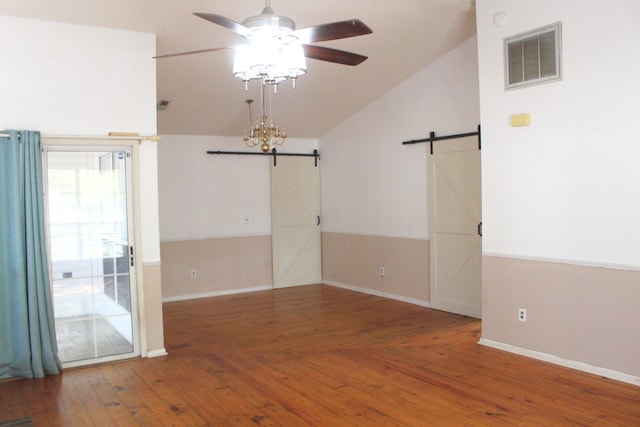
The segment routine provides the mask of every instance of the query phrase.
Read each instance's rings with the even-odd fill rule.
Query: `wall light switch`
[[[512,115],[510,119],[510,122],[512,127],[528,126],[530,125],[530,114],[526,113],[527,114],[520,114]]]

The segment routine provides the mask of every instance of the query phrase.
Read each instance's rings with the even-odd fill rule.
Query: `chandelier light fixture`
[[[251,104],[254,102],[250,99],[245,101],[248,105],[249,109],[250,129],[244,134],[243,141],[250,147],[254,147],[260,145],[261,152],[266,153],[276,146],[284,144],[287,137],[285,130],[279,126],[277,122],[267,116],[265,108],[265,93],[266,83],[261,83],[261,117],[254,122],[252,116]],[[271,117],[271,92],[269,92],[269,114]]]
[[[298,38],[294,33],[295,27],[294,21],[285,16],[276,15],[267,0],[264,9],[260,15],[249,17],[242,22],[242,26],[250,30],[244,35],[250,44],[237,47],[234,60],[233,75],[245,81],[245,90],[248,90],[248,81],[255,79],[260,79],[262,85],[274,85],[274,89],[283,80],[291,79],[294,89],[297,77],[306,73],[306,62],[304,50]]]

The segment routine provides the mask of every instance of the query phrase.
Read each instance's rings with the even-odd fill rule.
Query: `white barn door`
[[[277,156],[277,166],[271,165],[271,207],[272,227],[273,287],[278,288],[318,283],[321,283],[321,248],[320,225],[320,184],[319,167],[314,166],[314,161],[306,157],[293,157]]]
[[[477,136],[444,141],[434,144],[434,152],[429,157],[429,179],[430,255],[431,259],[430,276],[431,304],[433,308],[477,318],[481,318],[481,265],[482,259],[481,218],[481,162]]]

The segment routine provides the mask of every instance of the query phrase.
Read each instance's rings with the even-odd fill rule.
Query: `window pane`
[[[131,303],[130,290],[129,275],[118,275],[117,278],[117,303],[126,310],[130,312],[131,310]]]
[[[96,357],[102,357],[131,352],[133,351],[133,347],[131,339],[131,316],[127,314],[123,315],[115,316],[95,319],[96,323],[95,329],[96,337]]]
[[[81,319],[65,318],[56,320],[56,332],[58,343],[58,353],[60,360],[67,362],[87,359],[95,357],[95,331],[93,319]]]

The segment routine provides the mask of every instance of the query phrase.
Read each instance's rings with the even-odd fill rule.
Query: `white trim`
[[[523,348],[499,342],[484,338],[480,338],[479,344],[496,349],[513,353],[558,365],[574,369],[592,374],[620,381],[634,385],[640,386],[640,377],[600,367],[595,366],[581,362],[566,359],[553,355]]]
[[[142,253],[142,221],[140,193],[140,149],[139,145],[132,142],[130,146],[133,152],[131,160],[133,172],[132,177],[133,183],[132,206],[134,218],[133,231],[136,244],[135,257],[141,256],[143,262],[135,262],[134,268],[136,279],[136,288],[138,337],[140,348],[140,355],[146,355],[148,350],[147,343],[147,322],[146,301],[144,277],[144,256]]]
[[[431,308],[430,303],[427,301],[417,299],[389,293],[383,291],[379,291],[367,288],[358,287],[336,282],[325,280],[323,280],[323,284],[363,293],[386,298],[408,303],[428,308]]]
[[[163,356],[169,355],[168,354],[165,348],[159,348],[161,349],[156,349],[148,351],[146,355],[147,358],[151,358]]]
[[[109,356],[95,357],[84,359],[66,362],[61,362],[63,370],[73,368],[82,368],[95,366],[99,364],[110,363],[115,362],[133,360],[141,358],[141,354],[132,352],[130,353],[126,353],[115,355]]]
[[[209,292],[194,294],[189,294],[167,297],[162,298],[162,302],[170,302],[203,298],[220,296],[236,294],[252,292],[268,290],[272,290],[274,288],[270,285],[266,285],[268,286],[263,286],[248,288],[226,290]]]
[[[213,240],[231,238],[262,237],[272,235],[270,231],[266,232],[247,234],[224,234],[208,236],[189,236],[185,238],[161,238],[160,243],[185,242],[203,240]],[[323,229],[322,228],[321,233],[328,233],[355,236],[370,237],[409,240],[424,241],[428,242],[430,238],[418,237],[412,237],[396,235],[373,234],[361,233],[356,233],[344,231],[331,231]]]
[[[145,260],[143,259],[142,263],[143,267],[150,267],[161,266],[161,260]]]
[[[187,242],[193,241],[210,240],[215,240],[233,238],[263,237],[267,236],[271,236],[271,231],[267,232],[251,234],[232,234],[224,235],[202,236],[190,236],[187,238],[176,238],[162,239],[161,237],[160,243]]]
[[[430,308],[429,302],[427,301],[411,298],[376,290],[353,286],[337,282],[323,280],[322,283],[327,285],[354,291],[372,295],[391,299],[408,303],[428,308]],[[220,296],[260,291],[269,290],[274,288],[270,285],[265,286],[219,291],[174,296],[162,298],[162,302],[170,302]]]
[[[53,139],[60,139],[83,140],[104,140],[115,141],[119,140],[128,141],[152,141],[157,142],[162,138],[157,135],[144,135],[146,136],[138,135],[87,135],[58,135],[50,134],[52,135],[43,134],[40,138]]]
[[[509,254],[497,252],[487,252],[483,252],[483,256],[531,261],[548,263],[563,264],[575,266],[586,267],[600,268],[616,270],[635,271],[640,271],[640,266],[609,263],[604,263],[589,261],[585,261],[570,259],[550,258],[531,256],[516,254]]]
[[[422,236],[420,237],[412,236],[394,235],[388,234],[370,233],[362,232],[344,231],[330,230],[322,228],[321,232],[324,233],[341,234],[345,235],[358,236],[369,237],[388,238],[395,239],[410,240],[429,241],[429,237]]]

